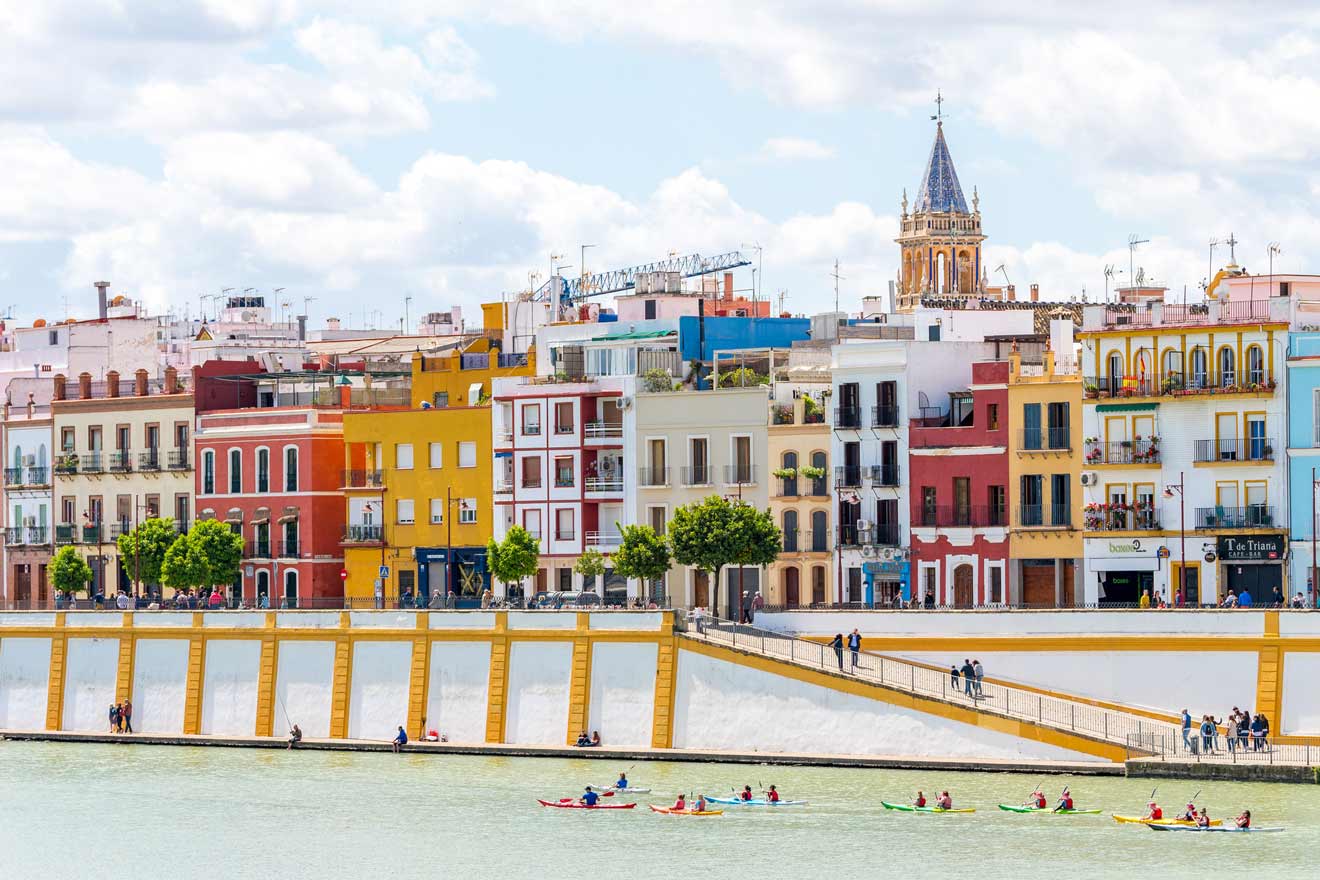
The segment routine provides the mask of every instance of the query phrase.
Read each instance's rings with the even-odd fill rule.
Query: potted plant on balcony
[[[1084,390],[1085,394],[1088,398],[1092,398],[1098,396],[1099,389],[1096,383],[1092,381],[1086,381],[1084,384]]]
[[[791,479],[796,478],[799,474],[799,470],[796,468],[779,468],[774,471],[773,474],[776,478],[783,479]]]
[[[812,466],[808,466],[797,467],[796,471],[797,475],[807,479],[817,480],[823,478],[826,473],[825,468]]]
[[[653,368],[645,371],[642,375],[642,384],[644,392],[655,393],[669,392],[673,387],[673,380],[668,371],[660,368]]]

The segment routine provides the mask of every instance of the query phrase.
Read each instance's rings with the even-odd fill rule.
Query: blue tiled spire
[[[936,136],[914,206],[914,213],[932,212],[969,213],[942,130],[942,123],[938,123]]]

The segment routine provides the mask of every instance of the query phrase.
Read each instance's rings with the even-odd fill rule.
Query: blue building
[[[1316,482],[1320,477],[1320,331],[1290,332],[1287,354],[1287,395],[1288,447],[1287,471],[1290,520],[1290,572],[1291,594],[1304,593],[1308,606],[1315,607],[1317,596],[1313,574],[1315,567],[1315,515],[1317,507]]]

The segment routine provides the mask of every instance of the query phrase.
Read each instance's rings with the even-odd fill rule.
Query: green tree
[[[227,585],[234,583],[238,576],[243,553],[243,539],[225,523],[215,520],[203,520],[195,523],[188,534],[204,558],[208,571],[207,577],[201,586]]]
[[[649,525],[628,525],[619,527],[622,536],[620,546],[612,555],[614,572],[622,577],[639,579],[645,588],[654,581],[665,576],[671,567],[671,551],[667,541]]]
[[[197,541],[191,532],[180,536],[171,544],[164,557],[161,568],[161,583],[177,591],[188,589],[197,589],[210,583],[210,567],[206,558]]]
[[[85,588],[91,580],[93,573],[91,567],[75,548],[66,545],[56,553],[49,565],[49,577],[55,589],[67,596]]]
[[[487,547],[487,566],[493,577],[506,585],[506,594],[509,586],[519,583],[525,578],[536,574],[539,563],[539,540],[535,538],[523,527],[515,525],[508,532],[502,542],[496,542],[494,538],[489,539]]]
[[[118,536],[117,542],[120,558],[128,571],[139,582],[158,585],[161,581],[161,569],[166,553],[178,536],[172,519],[154,517],[145,520],[130,532]]]
[[[602,577],[606,570],[606,563],[605,558],[595,547],[588,547],[574,564],[574,570],[584,578],[584,587],[589,582],[594,589],[596,579]]]
[[[730,607],[727,596],[722,608],[720,600],[720,573],[727,565],[758,566],[769,564],[777,557],[782,541],[781,533],[768,511],[759,511],[742,501],[732,502],[719,496],[712,495],[702,501],[678,507],[670,521],[668,534],[674,560],[681,564],[695,566],[712,574],[716,616],[726,611],[730,619],[737,619],[737,607]]]

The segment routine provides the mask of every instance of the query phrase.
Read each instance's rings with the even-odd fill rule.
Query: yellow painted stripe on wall
[[[487,716],[486,725],[486,742],[491,743],[503,743],[505,736],[509,643],[507,632],[507,612],[497,612],[494,634],[490,638],[491,657],[489,667]]]
[[[46,730],[57,731],[62,729],[62,718],[67,642],[67,637],[64,631],[65,621],[65,612],[58,612],[55,617],[56,630],[51,637],[51,652],[49,666]]]
[[[676,683],[676,640],[672,638],[660,644],[657,659],[657,670],[654,699],[653,716],[652,748],[672,748],[673,736],[673,717]]]
[[[256,736],[274,736],[274,710],[278,657],[278,647],[275,630],[275,612],[267,612],[262,633],[262,641],[259,667],[255,732]]]
[[[349,612],[345,611],[340,614],[339,631],[335,640],[335,651],[332,684],[330,737],[342,739],[347,737],[349,704],[351,683],[351,651],[352,645],[349,634],[350,620]]]

